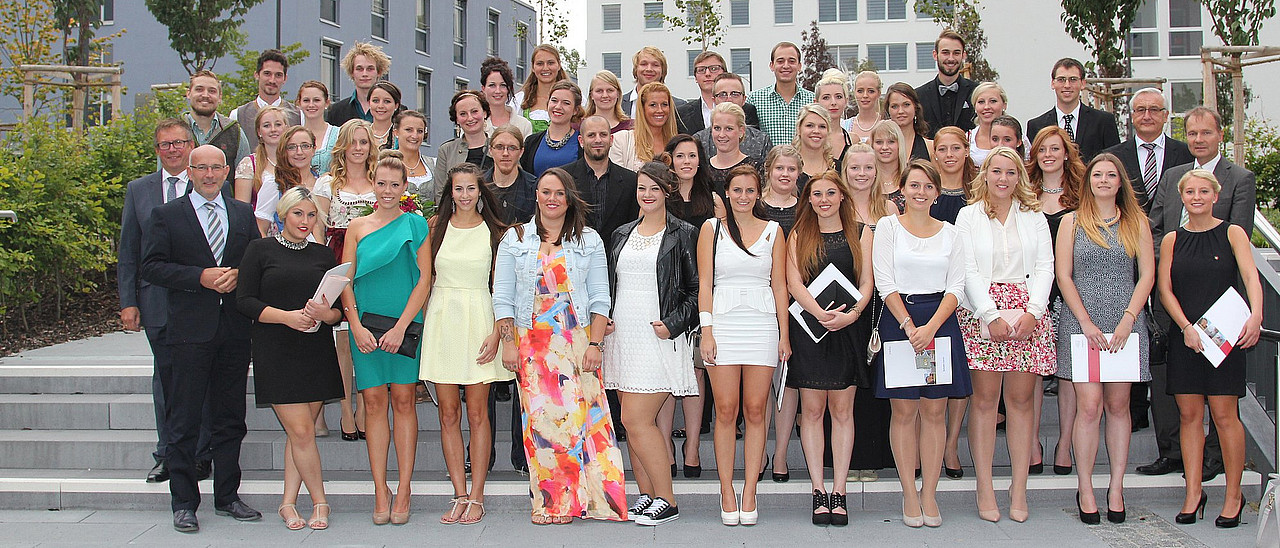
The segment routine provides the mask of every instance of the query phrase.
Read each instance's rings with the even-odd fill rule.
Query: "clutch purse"
[[[423,323],[415,321],[409,324],[405,331],[402,342],[396,353],[407,357],[417,359],[423,331]],[[361,322],[365,328],[369,330],[375,339],[379,339],[395,326],[398,319],[387,316],[366,312],[361,315]]]

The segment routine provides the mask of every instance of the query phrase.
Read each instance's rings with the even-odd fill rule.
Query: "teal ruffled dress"
[[[404,312],[410,294],[421,274],[417,265],[417,253],[428,234],[429,226],[422,217],[410,213],[401,215],[387,225],[361,238],[356,251],[356,272],[351,285],[360,315],[371,313],[397,318]],[[390,384],[413,384],[419,381],[419,360],[377,349],[367,354],[357,351],[354,336],[350,334],[357,389],[363,389]],[[422,321],[422,312],[418,311],[413,321]]]

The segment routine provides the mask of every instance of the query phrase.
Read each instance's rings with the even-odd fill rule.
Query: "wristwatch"
[[[602,352],[605,348],[605,344],[603,341],[599,342],[597,342],[591,341],[590,343],[589,341],[589,346],[598,347]]]

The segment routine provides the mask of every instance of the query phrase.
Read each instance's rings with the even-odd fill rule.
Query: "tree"
[[[560,11],[560,0],[537,0],[537,36],[539,44],[549,44],[555,46],[560,54],[563,67],[571,76],[576,76],[579,69],[586,67],[581,55],[576,49],[564,47],[563,42],[568,35],[568,18]],[[517,30],[517,39],[524,39],[520,32],[519,26]]]
[[[257,91],[257,82],[254,77],[257,67],[257,58],[261,51],[244,50],[234,55],[238,67],[237,71],[229,75],[224,75],[220,77],[223,83],[223,99],[221,103],[222,107],[228,111],[248,102],[256,97]],[[291,67],[296,66],[309,57],[310,53],[300,42],[282,46],[281,50],[285,55]],[[287,93],[282,88],[281,95],[287,97]]]
[[[699,45],[704,52],[711,47],[718,46],[723,42],[725,31],[721,19],[720,0],[675,0],[676,13],[671,15],[661,14],[662,19],[670,26],[668,30],[673,31],[679,28],[685,29],[685,35],[681,41],[691,45]]]
[[[988,41],[981,26],[981,17],[977,9],[979,4],[978,0],[917,0],[916,9],[933,17],[935,22],[958,33],[964,38],[966,57],[969,63],[969,78],[978,81],[996,81],[1000,75],[983,56]]]
[[[813,19],[809,31],[802,31],[801,57],[804,62],[804,69],[800,79],[800,88],[812,90],[825,70],[836,67],[835,61],[832,57],[827,42],[820,34],[818,22]]]
[[[168,27],[171,46],[177,52],[184,67],[190,75],[200,70],[212,69],[217,60],[242,48],[246,39],[239,29],[247,12],[263,0],[146,0],[146,6],[158,22]]]
[[[1094,70],[1098,77],[1109,78],[1125,77],[1128,73],[1127,61],[1128,57],[1126,43],[1138,9],[1144,0],[1062,0],[1063,13],[1061,17],[1067,33],[1095,56]]]
[[[1260,31],[1263,23],[1276,15],[1275,0],[1201,0],[1211,15],[1213,32],[1225,45],[1258,45]],[[1226,128],[1231,128],[1234,121],[1234,112],[1230,105],[1234,104],[1234,91],[1231,76],[1227,74],[1215,74],[1215,81],[1218,109]],[[1242,93],[1245,106],[1251,103],[1253,97],[1252,90],[1242,83]],[[1230,54],[1237,62],[1241,54]]]
[[[0,4],[0,20],[6,21],[6,32],[0,32],[0,74],[0,92],[21,102],[23,95],[23,73],[17,67],[23,64],[58,64],[63,59],[52,51],[52,45],[57,43],[60,32],[54,22],[54,10],[51,0],[2,0]],[[37,87],[35,91],[36,111],[46,110],[55,90],[47,87]]]

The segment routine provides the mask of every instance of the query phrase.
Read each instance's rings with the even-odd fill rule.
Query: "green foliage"
[[[245,42],[245,37],[239,29],[248,10],[264,0],[146,0],[146,6],[157,21],[169,28],[169,37],[172,49],[177,52],[184,67],[191,74],[203,69],[211,69],[219,58],[241,49]]]
[[[801,57],[805,66],[800,77],[799,86],[804,89],[813,90],[824,71],[837,66],[835,61],[831,55],[829,47],[824,37],[820,34],[818,22],[813,20],[808,31],[802,31]]]
[[[1280,207],[1280,128],[1260,119],[1247,120],[1245,128],[1246,140],[1244,166],[1255,173],[1257,186],[1257,202],[1260,207],[1269,208]]]
[[[256,61],[262,51],[242,50],[234,55],[238,68],[234,73],[219,75],[222,82],[222,100],[220,105],[225,114],[229,114],[231,110],[254,99],[258,90],[254,74],[257,68]],[[281,50],[288,60],[290,67],[295,67],[304,61],[310,56],[310,52],[299,42],[282,46]],[[287,90],[281,89],[281,95],[288,99],[292,96]]]
[[[684,43],[691,45],[699,45],[703,51],[722,44],[726,30],[721,15],[720,0],[675,0],[676,13],[668,15],[664,13],[661,17],[669,27],[667,31],[674,31],[678,28],[685,28],[685,35],[681,38]]]
[[[1259,33],[1264,22],[1276,15],[1275,0],[1199,0],[1210,12],[1214,34],[1226,45],[1257,45]]]
[[[0,93],[22,102],[22,83],[24,74],[17,67],[23,64],[65,64],[81,66],[103,66],[102,53],[112,40],[125,31],[99,37],[94,35],[101,25],[99,17],[99,0],[0,0],[0,20],[6,23],[5,32],[0,33]],[[69,89],[40,85],[35,87],[33,110],[37,113],[61,112],[68,109],[71,96]],[[63,47],[61,52],[54,51],[54,46],[59,44]]]
[[[955,31],[965,39],[965,52],[969,65],[969,77],[977,82],[999,80],[999,74],[983,56],[988,41],[981,26],[981,17],[977,9],[979,4],[978,0],[916,0],[916,9],[932,16],[935,22]]]
[[[1144,0],[1061,0],[1063,11],[1061,18],[1067,34],[1080,43],[1094,56],[1097,76],[1106,78],[1125,77],[1127,73],[1127,55],[1126,41],[1138,10]]]

